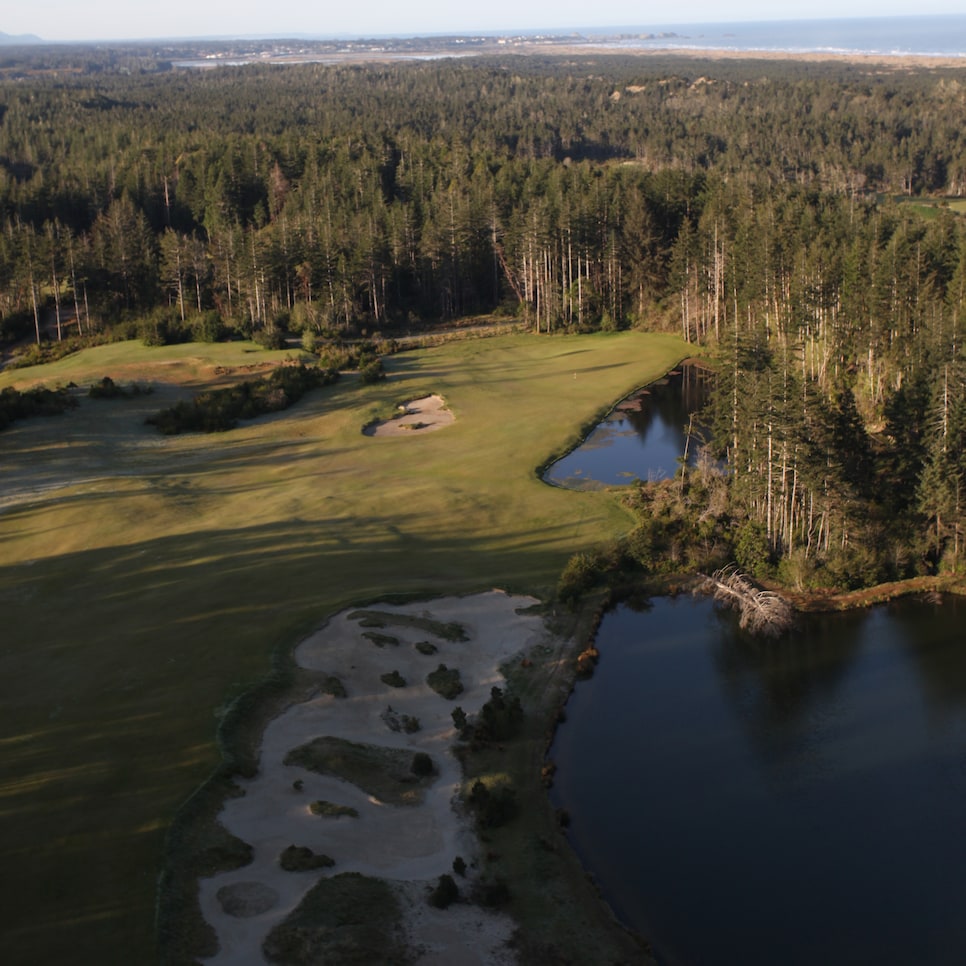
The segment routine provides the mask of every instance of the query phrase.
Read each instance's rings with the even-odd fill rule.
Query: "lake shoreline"
[[[728,789],[741,773],[748,779],[749,796],[761,792],[765,799],[774,791],[766,780],[760,789],[756,783],[764,773],[777,781],[787,801],[799,806],[805,822],[788,820],[791,827],[824,830],[824,820],[815,819],[815,828],[808,824],[810,806],[815,800],[825,805],[824,818],[834,817],[834,797],[823,789],[849,755],[855,755],[857,772],[864,777],[867,768],[883,787],[902,786],[904,761],[896,762],[897,772],[863,751],[869,735],[851,723],[834,729],[841,710],[837,701],[846,681],[853,682],[852,667],[863,667],[871,676],[867,704],[858,703],[860,724],[876,723],[892,687],[878,687],[884,647],[902,654],[901,667],[914,644],[923,661],[935,661],[940,653],[956,654],[956,618],[963,603],[947,597],[941,612],[927,594],[932,590],[961,592],[962,586],[932,578],[887,584],[860,594],[842,594],[834,604],[828,597],[818,603],[843,610],[911,595],[908,607],[882,608],[852,617],[803,619],[799,634],[762,647],[734,633],[736,622],[722,614],[711,618],[712,602],[687,600],[692,581],[684,578],[667,587],[667,600],[653,600],[653,607],[622,607],[596,637],[602,656],[593,689],[578,692],[577,700],[566,708],[570,729],[560,729],[561,742],[551,749],[559,767],[558,805],[572,809],[574,833],[570,844],[587,863],[588,874],[601,873],[606,897],[627,925],[648,926],[657,950],[669,956],[677,948],[672,926],[660,919],[663,899],[655,906],[643,904],[649,890],[643,868],[660,879],[669,894],[681,893],[687,874],[665,880],[656,870],[657,862],[675,854],[658,841],[622,867],[614,860],[612,836],[600,828],[619,821],[647,823],[636,802],[611,804],[613,788],[602,783],[604,749],[614,740],[613,729],[583,731],[587,724],[612,717],[621,701],[649,709],[620,719],[619,735],[649,733],[660,737],[653,760],[673,759],[715,743],[727,729],[695,733],[699,718],[715,721],[713,709],[720,705],[727,711],[740,752],[725,758],[718,776]],[[721,936],[720,958],[691,955],[695,962],[744,962],[740,939],[741,930],[716,932],[726,916],[712,917],[705,934]],[[824,749],[831,736],[844,736],[844,760],[829,752],[828,769],[815,766],[826,760],[790,726],[796,723]],[[726,822],[716,808],[732,804],[729,820],[738,812],[741,797],[707,792],[715,803],[705,829],[710,836]],[[685,615],[693,611],[704,614],[699,649],[707,652],[699,674],[683,674],[696,669],[687,655],[699,633]],[[961,653],[957,659],[960,672],[945,681],[937,700],[943,707],[957,704],[963,678]],[[909,614],[942,616],[945,632],[923,635],[910,623]],[[686,711],[677,713],[686,723],[679,737],[659,726],[667,710],[683,703]],[[679,766],[684,803],[699,801],[699,780],[687,778],[692,766]],[[606,812],[591,811],[592,795],[574,792],[576,787],[601,789],[599,798],[609,798]],[[713,885],[738,867],[730,855],[708,874]],[[844,851],[847,871],[857,873],[862,867],[862,848]],[[788,767],[802,766],[802,780],[811,777],[817,782],[806,795],[797,778],[789,779]],[[705,841],[682,861],[689,870],[710,852]],[[801,688],[788,683],[791,669],[800,665],[806,670]],[[669,790],[674,784],[648,772],[648,787]],[[762,730],[779,714],[782,727],[767,741]],[[645,773],[645,763],[629,748],[620,750],[621,760],[634,760]],[[858,635],[865,644],[852,647],[834,634]],[[653,814],[674,816],[674,808],[656,804]],[[914,665],[927,682],[938,680],[935,674],[924,672],[918,658]],[[834,849],[828,862],[816,859],[817,869],[837,863]],[[885,627],[902,629],[899,637],[884,634]],[[913,914],[910,923],[923,925],[928,921]],[[765,854],[756,869],[767,869],[769,859]],[[889,728],[902,717],[886,715]],[[633,663],[649,652],[649,664]],[[750,873],[749,882],[761,882],[764,877]],[[645,854],[655,857],[655,865],[644,861]],[[915,699],[902,707],[919,708]],[[747,962],[768,962],[759,956]],[[907,788],[922,787],[911,780]],[[814,837],[821,846],[821,830]]]

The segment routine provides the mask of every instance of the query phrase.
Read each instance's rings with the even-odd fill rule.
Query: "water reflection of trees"
[[[641,407],[622,410],[622,415],[640,436],[644,439],[656,415],[667,425],[685,432],[689,415],[700,413],[708,403],[713,375],[712,370],[693,364],[684,364],[650,385],[633,399],[641,399]]]
[[[740,631],[733,613],[719,613],[721,632],[714,649],[713,660],[724,694],[733,707],[760,761],[770,770],[782,768],[793,763],[798,767],[810,759],[816,768],[821,766],[822,714],[835,700],[860,647],[862,626],[869,612],[859,611],[851,614],[809,615],[792,631],[776,640],[757,637]]]
[[[896,601],[889,605],[889,618],[901,629],[905,653],[918,674],[924,697],[924,704],[932,714],[966,713],[966,650],[962,643],[962,628],[966,615],[966,599],[953,595],[944,595],[937,600],[905,599]]]

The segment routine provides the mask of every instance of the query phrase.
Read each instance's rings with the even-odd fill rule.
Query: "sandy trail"
[[[254,846],[254,861],[247,867],[201,881],[200,898],[203,915],[216,930],[222,951],[207,962],[237,966],[263,966],[261,946],[269,931],[292,911],[321,873],[285,873],[278,861],[281,851],[292,843],[335,858],[335,866],[321,875],[356,871],[398,884],[410,942],[419,952],[421,965],[471,966],[514,962],[505,944],[514,929],[511,919],[462,903],[441,911],[427,905],[427,890],[460,854],[471,867],[479,851],[468,818],[453,808],[460,784],[460,765],[450,751],[457,740],[450,712],[457,704],[468,714],[476,713],[503,680],[498,666],[546,640],[548,633],[540,617],[518,612],[536,601],[495,591],[464,598],[446,598],[400,606],[376,604],[366,611],[459,623],[470,638],[450,642],[422,627],[391,623],[375,629],[362,626],[356,609],[340,613],[296,649],[296,660],[304,667],[339,676],[347,691],[345,699],[322,695],[292,707],[269,724],[264,732],[259,772],[253,780],[239,781],[245,796],[227,801],[219,819],[230,832]],[[439,773],[420,806],[384,805],[347,782],[282,763],[287,751],[322,735],[430,753]],[[441,663],[459,669],[464,690],[454,702],[441,698],[425,682],[426,675]],[[360,817],[321,818],[310,813],[309,804],[319,798],[356,808]],[[381,717],[389,704],[397,712],[418,717],[422,728],[413,734],[392,731]],[[396,669],[408,683],[404,688],[388,687],[379,676]],[[362,636],[370,630],[397,638],[400,643],[379,646]],[[436,645],[437,653],[422,654],[414,645],[423,641]]]

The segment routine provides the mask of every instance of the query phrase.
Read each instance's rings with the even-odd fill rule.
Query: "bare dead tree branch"
[[[714,599],[738,609],[740,627],[756,634],[777,637],[791,626],[793,611],[787,600],[773,592],[757,588],[748,577],[740,572],[734,564],[714,572],[711,576],[701,575],[703,579],[697,590],[712,595]]]

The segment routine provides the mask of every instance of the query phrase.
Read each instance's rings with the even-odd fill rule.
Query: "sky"
[[[854,17],[963,14],[964,0],[920,0],[911,11],[908,0],[785,0],[778,9],[773,0],[735,0],[723,5],[720,0],[680,0],[676,4],[651,0],[610,0],[600,5],[581,0],[488,0],[482,3],[454,3],[450,0],[290,0],[275,4],[261,0],[90,0],[86,4],[77,0],[13,0],[0,11],[0,31],[10,34],[34,34],[50,41],[226,36],[280,37],[297,35],[355,37],[399,34],[462,33],[538,29],[555,30],[625,26],[657,27],[673,24]]]

